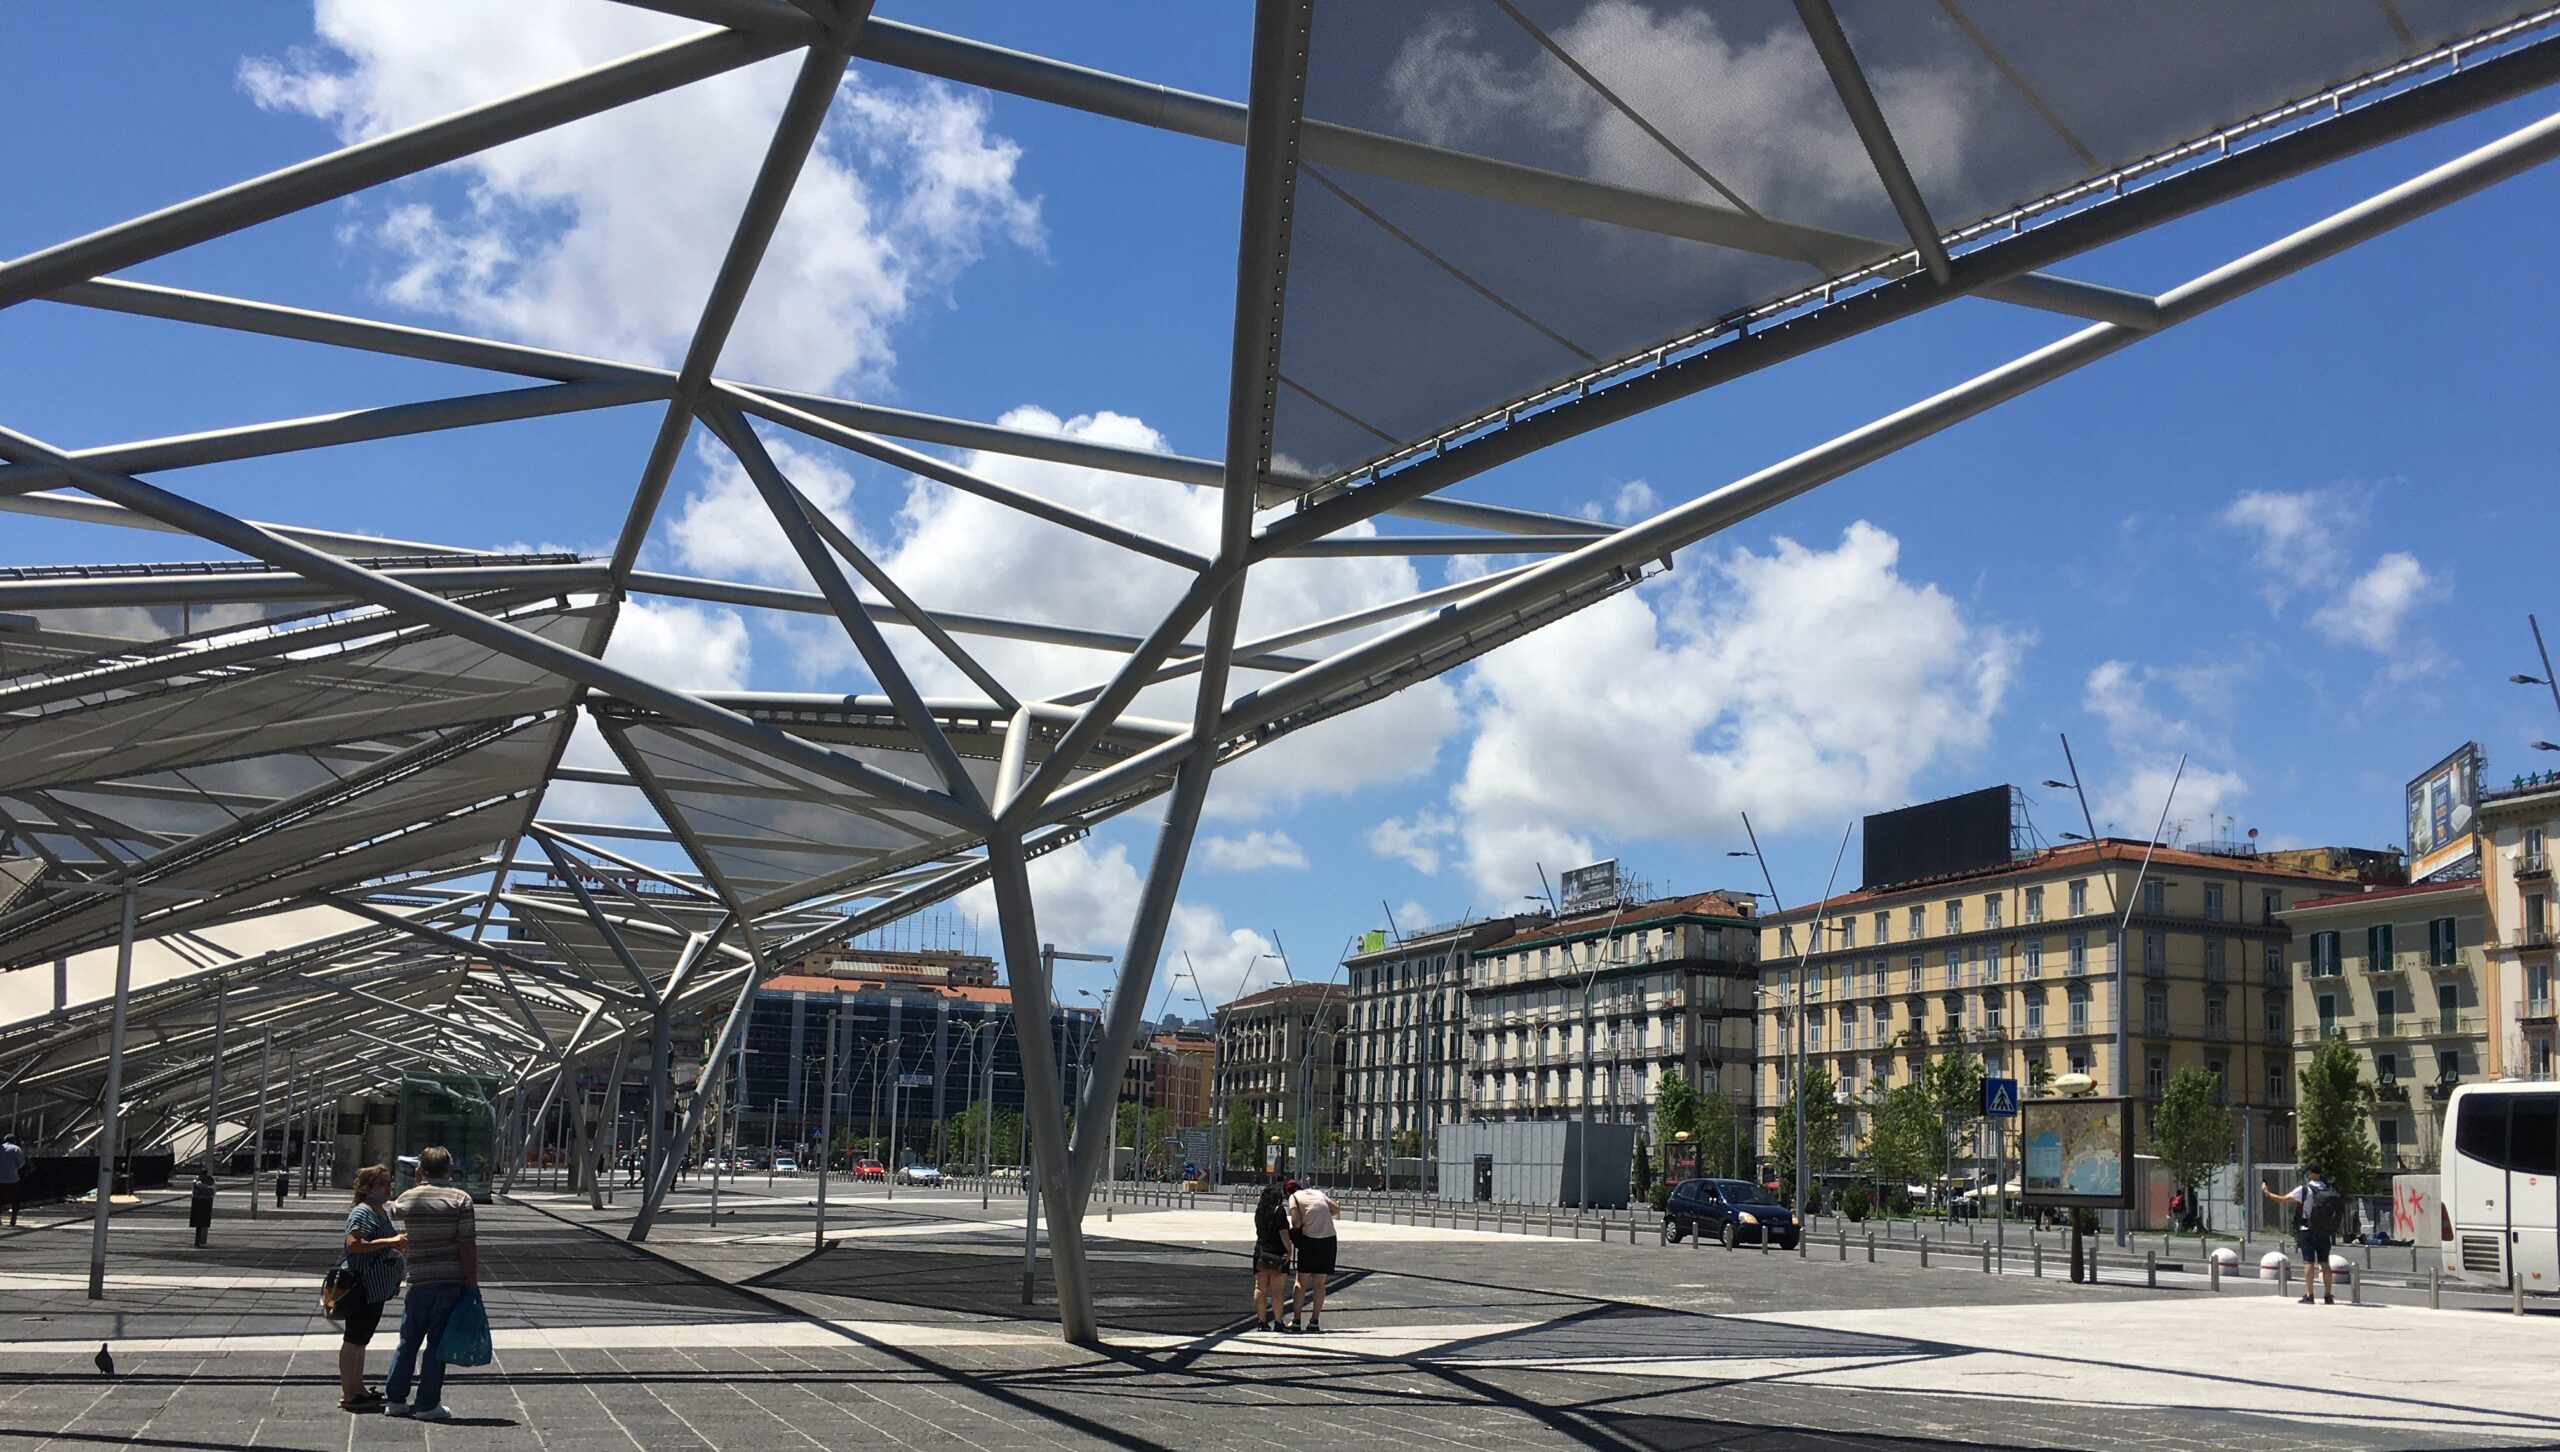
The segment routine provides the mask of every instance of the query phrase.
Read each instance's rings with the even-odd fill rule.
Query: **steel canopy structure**
[[[309,1095],[378,1086],[413,1064],[464,1068],[498,1081],[517,1148],[588,1072],[647,1053],[655,1111],[645,1237],[711,1095],[669,1077],[670,1022],[745,993],[777,966],[983,884],[992,888],[1013,997],[1064,1334],[1097,1338],[1079,1226],[1193,836],[1214,770],[1288,733],[1399,691],[1638,583],[1692,543],[2003,401],[2552,157],[2560,116],[2538,122],[2160,295],[2125,292],[2048,271],[2086,251],[2560,80],[2559,9],[2491,0],[2360,0],[2309,9],[2178,3],[2098,10],[2002,0],[1752,0],[1708,6],[1614,0],[1260,0],[1242,102],[1179,91],[874,17],[863,0],[640,0],[708,28],[555,83],[366,141],[0,264],[0,305],[80,309],[469,368],[521,380],[495,390],[71,450],[0,424],[0,510],[194,536],[220,555],[203,564],[0,570],[0,971],[83,973],[82,998],[0,1029],[0,1084],[93,1147],[231,1138],[263,1114],[259,1060],[285,1053]],[[1242,148],[1226,435],[1215,459],[1151,453],[726,378],[718,363],[847,67],[894,67]],[[681,364],[652,366],[151,284],[122,270],[713,75],[796,56],[780,118]],[[2056,342],[1626,528],[1452,496],[1452,486],[1561,440],[1967,296],[2055,315]],[[187,469],[572,413],[638,409],[658,420],[640,479],[567,481],[622,521],[603,557],[492,552],[233,517],[186,490]],[[1027,599],[1017,617],[951,612],[912,595],[775,460],[779,437],[861,456],[996,503],[1184,582],[1174,607],[1140,636],[1075,625],[1073,600]],[[1163,815],[1073,1138],[1045,1026],[1052,1001],[1026,862],[1143,803]],[[645,595],[831,619],[864,663],[869,694],[688,693],[603,661],[621,603]],[[698,435],[733,454],[816,588],[796,590],[638,568],[677,460]],[[1389,605],[1245,639],[1241,607],[1257,567],[1294,558],[1458,553],[1527,560]],[[1219,492],[1214,538],[1170,540],[953,463],[960,448]],[[1056,696],[1020,692],[971,650],[988,638],[1093,652],[1094,681]],[[636,790],[655,824],[575,822],[545,806],[562,785]],[[578,720],[595,722],[620,769],[563,764]],[[977,693],[927,696],[913,663],[934,657]],[[712,1040],[718,1063],[744,1025],[733,1009]]]

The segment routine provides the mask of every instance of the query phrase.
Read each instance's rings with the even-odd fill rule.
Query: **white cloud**
[[[925,608],[1026,618],[1141,637],[1154,627],[1188,584],[1189,574],[972,494],[911,476],[880,540],[854,533],[885,569]],[[1338,795],[1427,773],[1440,742],[1457,728],[1456,696],[1444,682],[1428,682],[1349,717],[1284,738],[1222,769],[1208,809],[1218,818],[1252,818],[1311,796]],[[1220,493],[1141,477],[972,451],[956,461],[975,474],[1204,553],[1215,547]],[[669,531],[680,560],[689,569],[805,585],[806,580],[735,461],[706,450],[706,483],[686,497]],[[1241,634],[1245,640],[1417,593],[1423,587],[1409,561],[1381,557],[1276,561],[1257,567],[1246,595]],[[1119,659],[1109,652],[966,636],[961,644],[1013,691],[1031,700],[1106,680]],[[1161,453],[1164,437],[1139,418],[1105,412],[1064,419],[1034,406],[1005,414],[1005,426]],[[778,432],[764,435],[779,464],[825,509],[854,529],[854,479],[817,450],[791,447]],[[832,621],[781,627],[801,675],[814,682],[861,673],[853,648]],[[926,649],[912,632],[892,629],[887,635],[924,691],[975,695],[977,690],[957,668]],[[1138,699],[1138,714],[1188,720],[1194,688],[1189,678],[1150,689]],[[1375,627],[1294,652],[1308,654],[1347,647]],[[1232,689],[1241,690],[1256,677],[1240,672]]]
[[[1900,574],[1898,540],[1863,520],[1849,527],[1834,550],[1814,550],[1782,537],[1767,555],[1738,548],[1669,583],[1617,597],[1496,651],[1475,668],[1465,689],[1480,726],[1450,800],[1462,819],[1466,864],[1481,899],[1508,902],[1535,885],[1534,867],[1589,859],[1595,837],[1657,841],[1725,831],[1741,808],[1767,829],[1830,821],[1905,798],[1923,770],[1981,748],[2027,641],[1998,627],[1972,622],[1943,591]]]
[[[2360,573],[2354,570],[2347,537],[2367,512],[2364,499],[2342,489],[2292,491],[2252,491],[2241,494],[2223,513],[2223,522],[2247,531],[2253,537],[2253,562],[2262,576],[2261,593],[2276,611],[2297,598],[2318,601],[2307,621],[2315,633],[2334,644],[2359,646],[2394,659],[2388,674],[2397,680],[2426,673],[2439,663],[2432,641],[2404,642],[2403,631],[2412,612],[2449,594],[2446,580],[2430,574],[2414,555],[2397,550],[2382,555]]]
[[[608,663],[670,688],[700,691],[734,691],[746,688],[753,652],[744,622],[735,610],[688,604],[663,604],[633,599],[623,604],[604,658]]]
[[[1207,865],[1215,869],[1246,872],[1273,869],[1304,869],[1310,864],[1301,846],[1284,831],[1255,829],[1237,837],[1211,836],[1200,841],[1200,857]]]
[[[2345,570],[2347,558],[2340,531],[2355,516],[2352,502],[2332,490],[2262,491],[2244,491],[2223,511],[2222,522],[2252,535],[2253,561],[2262,574],[2261,591],[2272,609],[2280,610],[2295,595],[2318,590]]]
[[[1662,12],[1631,0],[1599,0],[1552,34],[1560,47],[1596,68],[1635,111],[1668,124],[1690,153],[1711,155],[1716,175],[1762,212],[1844,226],[1873,219],[1882,205],[1873,167],[1801,26],[1777,25],[1755,39],[1744,21],[1709,6]],[[1421,26],[1391,61],[1385,92],[1395,98],[1400,130],[1437,145],[1469,146],[1510,157],[1539,147],[1561,153],[1577,170],[1616,184],[1723,204],[1690,168],[1581,79],[1528,46],[1498,18],[1481,22],[1505,31],[1480,45],[1476,20],[1446,17]],[[1943,192],[1964,167],[1968,91],[1991,80],[1990,74],[1878,67],[1868,70],[1907,164],[1926,190]],[[1522,66],[1510,65],[1495,44],[1535,56]]]
[[[394,303],[517,339],[619,357],[672,362],[687,345],[799,62],[790,55],[697,83],[468,158],[438,174],[458,180],[460,195],[435,180],[358,201],[347,233],[385,268],[380,290]],[[988,132],[986,104],[935,83],[881,82],[879,69],[856,67],[803,171],[721,363],[725,372],[816,387],[886,376],[895,327],[999,239],[1039,246],[1038,207],[1015,189],[1016,145]],[[316,45],[242,64],[239,80],[259,106],[325,120],[344,141],[373,137],[641,50],[697,28],[635,7],[453,0],[427,7],[319,0]]]
[[[2239,771],[2212,767],[2203,757],[2228,757],[2231,749],[2204,722],[2226,709],[2232,677],[2220,668],[2155,668],[2112,659],[2093,669],[2084,683],[2083,708],[2099,718],[2119,766],[2111,778],[2093,782],[2090,807],[2101,833],[2145,839],[2160,822],[2165,804],[2172,833],[2180,823],[2205,819],[2229,810],[2248,794],[2248,782]],[[2166,684],[2183,702],[2177,709],[2165,709],[2153,703],[2153,685]],[[2181,753],[2188,757],[2181,776],[2176,759]]]
[[[2309,623],[2322,635],[2341,644],[2355,644],[2386,655],[2398,650],[2403,623],[2412,610],[2442,594],[2440,587],[2413,555],[2401,551],[2384,554],[2371,568],[2356,578],[2343,594],[2314,613]]]
[[[686,495],[676,515],[668,522],[667,537],[688,569],[723,579],[755,581],[805,590],[814,585],[740,462],[719,441],[705,437],[694,451],[704,482]],[[852,474],[833,458],[812,448],[796,447],[787,434],[758,432],[777,467],[816,508],[845,526],[868,551],[869,544],[853,526],[851,503],[856,488]]]
[[[1440,869],[1443,852],[1455,843],[1458,821],[1449,814],[1426,809],[1415,813],[1411,819],[1392,817],[1370,827],[1365,840],[1372,853],[1382,858],[1403,862],[1424,875],[1436,875]]]
[[[1141,888],[1141,873],[1123,844],[1098,849],[1090,842],[1078,842],[1033,860],[1027,867],[1039,937],[1064,949],[1117,954],[1124,950]],[[1260,961],[1275,945],[1258,931],[1229,925],[1218,908],[1178,900],[1168,919],[1164,953],[1150,994],[1149,1011],[1157,1011],[1171,993],[1180,1012],[1197,1012],[1188,1002],[1189,980],[1175,988],[1172,973],[1187,966],[1196,972],[1206,1001],[1213,1006],[1235,996],[1241,985],[1278,981],[1279,964]],[[1053,990],[1063,1002],[1083,1002],[1076,990],[1086,989],[1097,995],[1117,982],[1120,966],[1061,964]],[[993,892],[982,885],[957,899],[958,909],[991,924],[996,918]]]

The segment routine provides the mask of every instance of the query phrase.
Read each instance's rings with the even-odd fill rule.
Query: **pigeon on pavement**
[[[93,1360],[98,1372],[112,1377],[116,1371],[115,1364],[106,1344],[102,1342]]]

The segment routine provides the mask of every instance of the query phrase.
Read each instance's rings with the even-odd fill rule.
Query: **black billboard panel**
[[[2006,784],[1864,818],[1862,888],[1871,889],[2005,864],[2010,860],[2012,791]]]

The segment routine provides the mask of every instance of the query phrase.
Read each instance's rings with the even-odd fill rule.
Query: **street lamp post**
[[[2107,883],[2116,920],[2111,943],[2115,981],[2115,994],[2111,1082],[2116,1097],[2130,1095],[2129,1042],[2130,967],[2127,956],[2130,917],[2141,900],[2142,889],[2188,758],[2182,752],[2153,832],[2147,844],[2128,903],[2115,899],[2112,873],[2105,868],[2103,845],[2099,842],[2079,775],[2064,735],[2062,744],[2071,778],[2069,782],[2045,781],[2044,786],[2073,790],[2081,806],[2097,872]],[[2115,1211],[2115,1239],[2119,1249],[2130,1245],[2130,1211]]]
[[[1822,912],[1829,902],[1849,837],[1855,825],[1854,819],[1844,829],[1831,874],[1809,921],[1806,942],[1799,955],[1794,977],[1793,1106],[1794,1178],[1792,1184],[1798,1215],[1805,1213],[1808,1166],[1805,1117],[1806,997],[1805,975],[1811,954],[1823,931]],[[1750,848],[1746,853],[1728,852],[1729,856],[1748,855],[1758,862],[1772,903],[1773,913],[1782,912],[1774,883],[1746,813],[1741,814]]]

